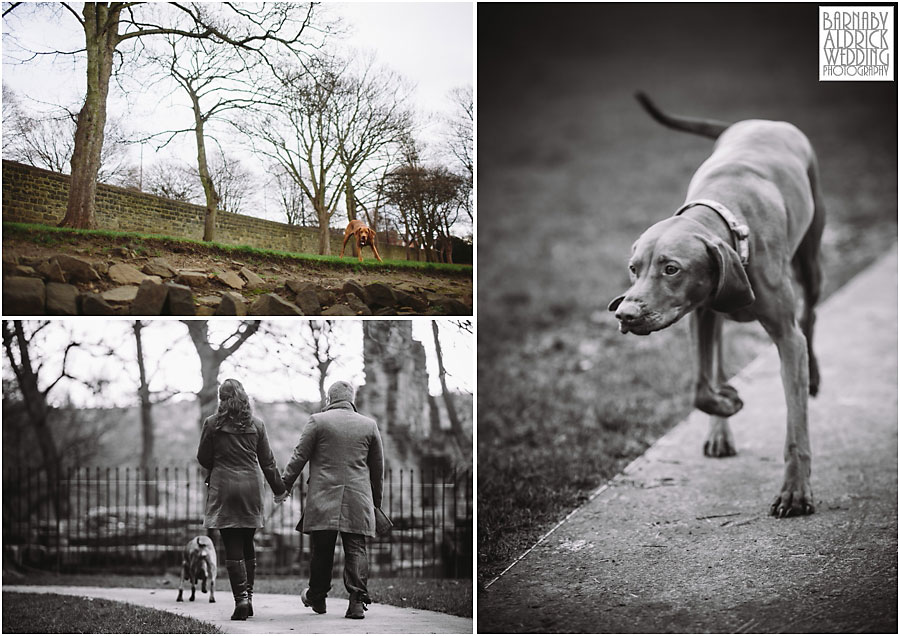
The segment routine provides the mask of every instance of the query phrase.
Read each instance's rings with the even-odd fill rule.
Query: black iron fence
[[[203,526],[206,492],[202,470],[191,467],[159,467],[151,470],[94,467],[62,470],[57,478],[34,469],[4,467],[3,492],[3,538],[4,562],[64,572],[148,572],[179,568],[182,548],[194,536],[208,533]],[[395,524],[390,534],[368,540],[370,570],[375,575],[468,578],[472,576],[473,537],[472,516],[472,476],[470,471],[451,472],[400,470],[387,472],[382,507]],[[298,479],[291,498],[275,507],[269,491],[265,502],[266,526],[255,535],[259,567],[272,574],[306,574],[309,560],[309,537],[295,530],[303,509],[306,476]],[[220,562],[224,558],[218,536],[213,536],[220,553]],[[341,550],[337,551],[335,569],[341,566]]]

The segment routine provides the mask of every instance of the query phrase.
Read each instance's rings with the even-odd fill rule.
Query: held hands
[[[281,504],[290,496],[290,491],[286,491],[280,495],[275,495],[274,497],[274,501],[276,505],[280,505]]]

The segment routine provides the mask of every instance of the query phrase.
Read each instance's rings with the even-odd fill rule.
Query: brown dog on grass
[[[376,243],[376,235],[375,231],[367,226],[361,220],[353,220],[347,225],[339,258],[343,258],[345,248],[347,243],[351,236],[355,237],[358,250],[359,263],[363,261],[362,252],[362,248],[366,245],[370,246],[376,258],[379,262],[383,262],[377,250]]]

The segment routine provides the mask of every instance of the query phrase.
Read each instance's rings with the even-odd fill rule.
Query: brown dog
[[[807,418],[807,397],[819,390],[819,372],[812,346],[816,304],[820,295],[822,278],[819,251],[824,222],[824,209],[818,183],[817,160],[808,139],[794,126],[786,122],[747,120],[731,124],[669,115],[660,110],[642,94],[637,97],[652,117],[668,127],[716,139],[714,152],[698,169],[689,185],[686,202],[674,215],[651,226],[635,242],[629,262],[632,287],[609,304],[619,322],[621,332],[645,335],[667,327],[691,313],[697,345],[696,407],[712,416],[710,432],[704,448],[705,455],[719,457],[736,454],[727,419],[744,406],[735,389],[727,384],[722,365],[722,321],[726,318],[739,321],[758,320],[776,345],[780,359],[787,414],[784,481],[769,511],[779,517],[813,513],[814,505],[810,483],[811,457]],[[796,302],[791,272],[795,273],[803,295],[803,309],[799,323],[795,318]]]
[[[339,258],[343,258],[344,250],[348,241],[354,235],[358,249],[359,262],[363,262],[362,249],[365,245],[369,245],[374,253],[375,257],[379,262],[383,262],[377,250],[376,243],[376,232],[367,226],[361,220],[353,220],[347,225]]]
[[[217,556],[213,542],[209,537],[201,535],[190,540],[186,545],[183,552],[183,560],[181,578],[176,602],[183,602],[183,587],[185,579],[191,582],[191,592],[190,601],[195,601],[195,589],[198,581],[202,582],[201,592],[207,593],[207,581],[209,585],[209,603],[215,603],[214,589],[217,572]]]

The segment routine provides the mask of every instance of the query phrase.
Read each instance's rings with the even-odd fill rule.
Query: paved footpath
[[[222,632],[250,634],[365,634],[369,633],[412,634],[446,633],[457,634],[472,634],[474,620],[430,611],[404,608],[375,603],[370,605],[364,620],[344,619],[348,601],[344,599],[328,599],[328,612],[323,615],[314,614],[310,608],[303,607],[298,595],[254,594],[253,601],[255,616],[245,621],[230,621],[233,604],[228,588],[217,590],[217,602],[212,604],[207,601],[207,595],[197,593],[197,602],[175,602],[176,589],[149,589],[49,586],[4,586],[2,592],[55,593],[106,599],[135,604],[187,616],[216,625]]]
[[[659,441],[478,596],[478,632],[696,633],[847,632],[897,633],[898,584],[897,573],[898,502],[897,247],[831,297],[820,309],[815,342],[823,378],[819,397],[810,400],[810,430],[813,455],[812,486],[818,512],[806,517],[779,519],[768,516],[768,508],[782,480],[785,406],[774,345],[734,380],[746,406],[731,421],[739,455],[714,460],[701,455],[708,417],[696,411]]]

